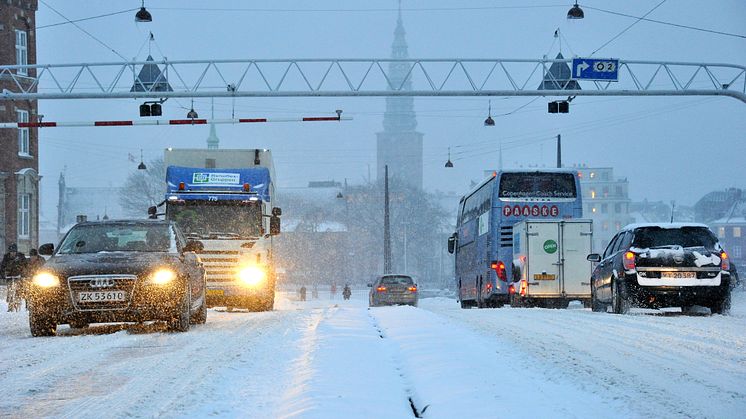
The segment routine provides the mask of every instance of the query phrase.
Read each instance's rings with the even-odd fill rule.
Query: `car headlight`
[[[40,287],[45,288],[55,287],[60,285],[60,281],[58,277],[48,272],[41,272],[33,276],[32,280],[33,284]]]
[[[266,277],[266,272],[262,268],[255,266],[249,266],[241,269],[238,274],[240,280],[245,284],[251,286],[255,286],[265,281]]]
[[[150,283],[159,285],[163,285],[171,283],[176,277],[176,273],[172,270],[167,268],[163,268],[156,271],[150,276]]]

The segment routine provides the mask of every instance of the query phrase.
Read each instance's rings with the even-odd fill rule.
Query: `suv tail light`
[[[491,263],[491,267],[496,273],[497,277],[501,280],[505,282],[507,282],[507,277],[506,268],[505,264],[501,261],[494,261]]]
[[[408,286],[408,291],[412,292],[416,292],[417,291],[417,287],[415,286],[410,286],[409,288]]]
[[[386,292],[386,287],[384,286],[380,286],[375,289],[379,292]]]
[[[623,257],[623,266],[625,270],[634,270],[635,268],[635,253],[634,253],[630,251],[626,251]]]
[[[729,256],[728,255],[724,250],[720,255],[721,259],[721,269],[727,272],[730,268]]]

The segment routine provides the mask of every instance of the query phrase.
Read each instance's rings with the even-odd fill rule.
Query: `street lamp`
[[[495,125],[495,121],[492,119],[491,114],[491,101],[489,101],[488,104],[488,116],[485,120],[484,122],[484,126],[493,126]]]
[[[146,170],[147,168],[143,160],[143,153],[142,149],[140,149],[141,157],[141,161],[137,168],[139,170]]]
[[[453,164],[450,158],[450,146],[448,149],[448,159],[446,163],[445,164],[445,168],[452,168],[453,166]]]
[[[192,99],[191,108],[187,114],[187,118],[190,119],[194,119],[198,118],[198,114],[197,113],[194,109],[193,105],[193,101]]]
[[[568,11],[567,15],[567,19],[583,19],[584,17],[584,13],[582,9],[579,6],[577,2],[576,1],[572,8]]]
[[[140,9],[136,14],[135,17],[135,21],[138,22],[152,22],[152,17],[150,13],[148,12],[144,6],[144,0],[143,0],[142,5]]]

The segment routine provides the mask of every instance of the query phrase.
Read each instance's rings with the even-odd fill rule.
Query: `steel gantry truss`
[[[0,80],[10,80],[13,88],[0,91],[0,100],[152,98],[227,97],[362,97],[385,96],[712,96],[730,96],[746,103],[746,66],[736,64],[619,60],[619,82],[577,81],[557,80],[549,69],[553,64],[570,65],[572,59],[452,59],[267,59],[156,61],[144,61],[13,66],[7,65],[0,66]],[[158,65],[157,77],[152,80],[141,80],[140,73],[145,65]],[[552,89],[539,89],[549,81]]]

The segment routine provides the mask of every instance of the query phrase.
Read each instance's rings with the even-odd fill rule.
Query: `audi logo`
[[[94,279],[89,282],[90,287],[95,288],[102,288],[111,287],[115,284],[113,279],[105,278],[96,278],[98,279]]]

